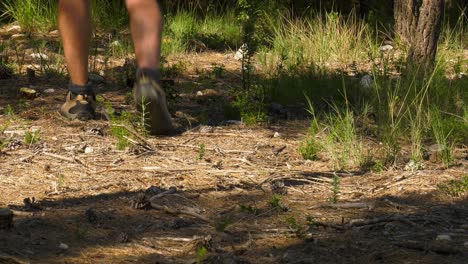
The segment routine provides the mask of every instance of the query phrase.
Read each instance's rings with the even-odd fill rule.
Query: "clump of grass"
[[[339,176],[335,173],[334,173],[331,184],[331,189],[330,202],[335,203],[337,203],[339,198],[340,188],[340,180]]]
[[[24,31],[30,32],[37,31],[45,31],[57,28],[57,5],[54,1],[42,0],[23,0],[19,1],[1,1],[5,11],[5,14],[11,17],[16,21],[17,21]]]
[[[202,246],[198,248],[196,252],[196,263],[198,264],[202,264],[207,257],[208,250],[207,249],[205,246]]]
[[[322,147],[320,143],[316,138],[317,132],[318,134],[319,125],[318,121],[315,115],[315,111],[309,97],[306,96],[309,105],[309,109],[307,110],[311,116],[311,123],[308,130],[308,133],[303,141],[301,142],[298,150],[300,155],[307,160],[316,160],[318,156],[317,156]]]
[[[26,131],[24,137],[24,142],[31,145],[34,144],[38,143],[40,141],[41,135],[39,134],[41,134],[40,130],[36,130],[32,131]]]
[[[453,161],[452,151],[454,143],[450,143],[450,138],[452,130],[443,124],[441,116],[439,111],[433,110],[431,113],[431,123],[432,133],[437,145],[439,146],[440,150],[441,159],[444,165],[448,168]]]
[[[205,144],[203,143],[202,142],[199,146],[199,148],[197,156],[197,160],[203,160],[204,156],[205,156],[206,148]]]
[[[239,208],[241,212],[250,214],[255,215],[259,215],[260,213],[260,209],[254,206],[242,204],[241,205],[240,203]]]
[[[455,197],[461,197],[468,194],[468,175],[465,175],[458,180],[451,180],[447,183],[445,184],[439,185],[439,189],[445,193]]]

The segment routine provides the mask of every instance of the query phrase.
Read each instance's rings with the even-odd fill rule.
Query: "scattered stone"
[[[86,132],[89,134],[100,136],[104,136],[103,128],[101,127],[95,127],[90,129]]]
[[[436,239],[438,241],[449,241],[451,240],[451,236],[446,234],[441,234],[437,236]]]
[[[41,60],[49,60],[49,59],[48,55],[47,55],[43,53],[33,53],[29,56],[31,56],[31,58]]]
[[[240,61],[244,59],[244,56],[248,54],[248,48],[247,44],[243,44],[236,53],[234,57],[236,60]]]
[[[104,77],[101,76],[97,74],[91,73],[88,77],[91,82],[97,84],[104,83]]]
[[[19,93],[22,98],[31,99],[33,99],[37,97],[38,95],[37,91],[33,89],[25,87],[21,87],[23,88],[20,88]]]
[[[404,170],[409,171],[415,172],[414,171],[425,169],[424,168],[424,163],[419,161],[417,162],[413,161],[415,160],[410,160],[405,166]]]
[[[43,91],[45,94],[50,94],[55,93],[55,89],[51,88],[47,89]]]
[[[281,136],[282,135],[278,132],[276,132],[273,134],[273,138],[280,138]]]
[[[11,26],[11,27],[7,29],[7,32],[11,34],[16,34],[20,33],[22,29],[21,30],[21,26],[17,25],[15,25]]]
[[[384,46],[379,47],[379,51],[381,52],[385,52],[390,51],[394,49],[394,47],[388,44],[386,45],[382,45]]]
[[[128,233],[123,232],[119,233],[119,234],[117,238],[117,241],[120,243],[127,243],[131,240],[129,240],[129,235],[127,234]]]
[[[51,36],[59,36],[59,30],[52,30],[54,31],[50,31],[48,34]]]
[[[372,88],[374,83],[372,77],[369,75],[367,74],[363,76],[360,80],[360,85],[365,88],[367,89]]]
[[[212,133],[214,132],[214,128],[211,126],[201,126],[199,130],[200,133]]]
[[[13,213],[10,209],[6,208],[0,208],[0,229],[10,229],[13,225]]]
[[[69,249],[69,246],[68,245],[64,243],[60,243],[59,248],[63,250],[65,250]]]
[[[95,150],[90,146],[86,146],[84,149],[84,153],[87,154],[89,154],[93,152]]]

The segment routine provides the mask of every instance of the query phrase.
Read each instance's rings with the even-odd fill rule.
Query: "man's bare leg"
[[[58,16],[59,28],[62,38],[66,61],[71,81],[68,87],[68,91],[66,101],[60,109],[60,113],[65,117],[72,120],[74,119],[87,120],[94,118],[96,105],[94,92],[90,84],[88,84],[88,56],[91,33],[90,8],[90,0],[59,0],[58,7]]]
[[[160,86],[160,58],[162,27],[162,16],[158,2],[155,0],[125,0],[130,17],[130,26],[135,48],[135,52],[138,66],[137,79],[134,89],[134,95],[137,107],[140,112],[145,111],[148,116],[147,127],[152,134],[167,134],[171,133],[173,128],[171,118],[167,109],[165,93]]]
[[[58,17],[59,29],[61,34],[67,66],[73,84],[80,85],[82,86],[87,84],[88,78],[88,57],[91,33],[90,6],[90,0],[59,0],[58,9]]]

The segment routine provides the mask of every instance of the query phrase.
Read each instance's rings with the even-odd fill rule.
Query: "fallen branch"
[[[375,203],[373,202],[359,202],[355,203],[327,203],[318,205],[308,208],[309,209],[326,208],[345,209],[363,208],[367,208],[369,210],[373,210],[375,207]]]
[[[67,161],[73,163],[77,163],[87,168],[88,167],[84,162],[79,159],[75,157],[70,158],[62,156],[57,154],[46,152],[42,152],[43,155],[55,158],[60,160]]]
[[[178,215],[176,214],[182,214],[191,216],[201,220],[210,224],[212,224],[212,221],[207,218],[206,217],[194,212],[189,210],[177,209],[173,209],[166,206],[162,206],[155,203],[156,202],[151,202],[150,204],[153,208],[158,210],[165,211],[166,213]]]

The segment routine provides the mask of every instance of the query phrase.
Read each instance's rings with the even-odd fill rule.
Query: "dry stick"
[[[78,163],[82,165],[87,168],[88,167],[84,162],[79,159],[75,157],[71,158],[65,157],[57,154],[46,152],[41,152],[46,156],[47,156],[51,157],[65,161],[67,161],[73,163]]]
[[[307,209],[327,208],[345,209],[360,208],[366,208],[370,210],[373,210],[375,207],[375,203],[371,202],[359,202],[355,203],[329,203],[317,205],[309,208]]]
[[[132,134],[143,143],[144,143],[143,146],[144,147],[150,150],[154,150],[151,146],[151,144],[142,136],[136,131],[133,129],[125,125],[117,124],[113,126],[125,128],[126,130]]]
[[[194,171],[198,169],[194,168],[176,169],[174,169],[164,170],[160,167],[143,167],[139,168],[116,168],[106,169],[95,172],[95,174],[99,174],[109,172],[158,172],[166,174],[180,172]]]
[[[212,224],[212,221],[205,217],[201,215],[191,211],[187,210],[176,209],[172,209],[166,206],[162,206],[154,203],[153,201],[151,204],[151,206],[155,209],[164,211],[170,214],[183,214],[191,216],[199,219],[210,224]]]
[[[26,157],[22,158],[19,159],[19,161],[23,162],[27,162],[31,161],[31,159],[38,155],[38,154],[42,152],[41,150],[39,151],[37,151],[30,155]]]
[[[181,144],[160,143],[159,143],[155,144],[158,146],[169,147],[175,147],[173,148],[179,147],[195,149],[200,149],[200,146],[187,145]],[[241,153],[252,154],[256,153],[254,151],[236,150],[222,150],[222,152],[227,153]],[[210,151],[215,151],[215,152],[220,149],[217,148],[205,148],[205,150]]]
[[[204,136],[213,137],[211,136],[226,137],[231,137],[246,138],[255,139],[259,137],[255,136],[247,135],[232,133],[210,133],[192,132],[186,132],[185,135],[191,135]]]

